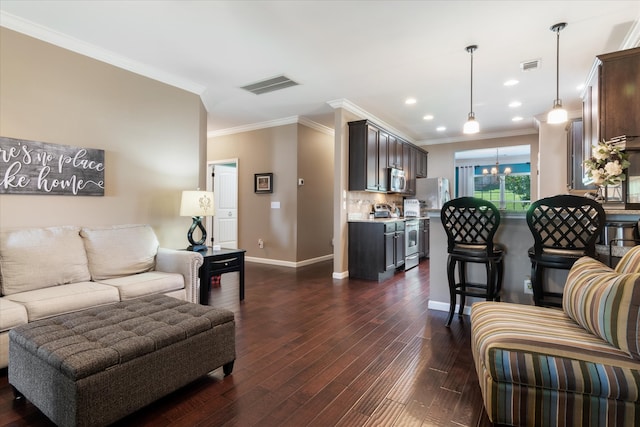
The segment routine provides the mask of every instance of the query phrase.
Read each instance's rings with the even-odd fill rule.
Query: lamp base
[[[191,245],[186,249],[189,251],[202,252],[204,251],[205,253],[208,249],[209,248],[205,245],[199,244],[201,245]]]
[[[188,240],[191,245],[186,249],[190,251],[202,252],[202,251],[206,252],[208,249],[205,243],[207,234],[205,229],[201,222],[201,217],[192,217],[193,222],[187,234]],[[193,239],[193,232],[196,228],[200,229],[202,236],[198,242]]]

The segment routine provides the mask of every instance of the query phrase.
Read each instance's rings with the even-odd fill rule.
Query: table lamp
[[[180,212],[180,216],[192,216],[193,222],[187,234],[188,239],[191,244],[187,249],[193,251],[206,251],[207,247],[205,243],[206,237],[206,230],[201,221],[204,216],[214,216],[213,192],[196,190],[198,191],[183,191],[182,196]],[[199,227],[202,236],[200,240],[196,242],[193,238],[193,231]]]

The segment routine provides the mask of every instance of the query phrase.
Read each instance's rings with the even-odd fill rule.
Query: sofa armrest
[[[199,294],[200,282],[198,272],[203,263],[203,256],[196,252],[163,248],[159,248],[157,253],[155,270],[157,271],[182,274],[184,278],[187,302],[199,303]]]

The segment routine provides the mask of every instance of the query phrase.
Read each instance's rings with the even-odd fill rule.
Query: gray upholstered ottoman
[[[155,295],[40,320],[10,330],[8,378],[17,393],[23,395],[59,426],[95,426],[109,424],[221,366],[226,376],[231,372],[235,358],[235,326],[233,313],[160,295]]]

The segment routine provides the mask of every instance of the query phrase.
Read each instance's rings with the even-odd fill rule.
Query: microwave
[[[389,168],[389,192],[399,192],[397,193],[405,192],[406,188],[406,179],[404,171],[402,169],[394,168]]]

